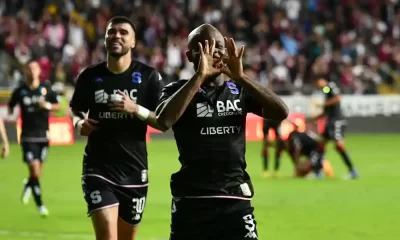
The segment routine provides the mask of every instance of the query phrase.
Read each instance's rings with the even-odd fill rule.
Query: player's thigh
[[[82,188],[84,193],[84,197],[87,204],[87,214],[92,218],[93,226],[98,237],[97,240],[111,240],[117,239],[118,216],[119,208],[118,209],[119,202],[114,192],[112,185],[104,180],[96,177],[84,176],[82,179]]]
[[[257,227],[257,223],[254,216],[254,209],[251,205],[250,201],[240,200],[233,200],[229,199],[225,201],[227,202],[226,207],[229,210],[224,214],[219,216],[219,220],[217,224],[219,225],[218,229],[219,235],[217,239],[224,240],[243,240],[258,239]],[[229,205],[230,200],[232,202],[230,206]]]
[[[142,220],[146,204],[148,188],[147,187],[133,188],[118,187],[116,190],[116,195],[120,203],[119,208],[119,219],[126,224],[121,224],[121,231],[125,231],[127,234],[130,233],[134,234],[136,228]],[[131,239],[130,237],[126,239]]]
[[[95,210],[91,214],[91,216],[92,222],[96,237],[96,240],[119,240],[118,233],[118,205],[114,206]]]

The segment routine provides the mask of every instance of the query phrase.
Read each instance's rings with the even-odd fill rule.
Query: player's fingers
[[[244,53],[245,49],[245,47],[243,44],[242,46],[238,55],[238,56],[240,59],[243,58]]]
[[[200,42],[198,43],[199,47],[199,51],[201,56],[205,53],[204,52],[202,44]]]
[[[93,119],[87,119],[87,122],[92,125],[94,125],[98,124],[98,121],[97,121]]]
[[[215,48],[216,42],[214,38],[212,38],[211,42],[210,51],[210,55],[213,55],[215,51]]]
[[[237,50],[236,45],[233,39],[234,38],[230,38],[230,42],[233,52],[235,56],[239,56],[237,54]]]
[[[210,48],[208,40],[205,40],[205,44],[204,51],[205,54],[209,54]]]
[[[117,93],[123,96],[123,97],[126,96],[127,96],[126,93],[120,90],[116,91],[119,92]]]

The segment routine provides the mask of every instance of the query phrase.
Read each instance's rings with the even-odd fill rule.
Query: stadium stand
[[[273,87],[281,95],[308,94],[313,90],[311,83],[313,74],[324,74],[339,84],[344,92],[350,94],[387,94],[400,92],[400,47],[395,44],[400,38],[400,1],[358,0],[226,0],[222,1],[192,0],[159,1],[155,0],[66,0],[62,1],[48,0],[5,0],[0,3],[0,86],[4,89],[11,89],[17,86],[22,79],[20,66],[32,58],[38,59],[42,68],[42,80],[51,82],[57,88],[73,89],[75,77],[84,66],[104,60],[103,38],[107,20],[114,15],[124,15],[130,17],[137,26],[137,44],[135,52],[136,59],[156,67],[168,82],[181,78],[185,78],[193,72],[192,66],[185,60],[186,36],[191,29],[202,23],[210,23],[216,25],[223,34],[233,37],[247,46],[245,61],[248,72],[258,80]]]

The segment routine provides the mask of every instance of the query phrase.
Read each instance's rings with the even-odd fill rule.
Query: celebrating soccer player
[[[188,37],[188,50],[186,54],[189,61],[194,63],[196,72],[191,79],[174,82],[164,88],[156,111],[159,124],[165,128],[172,127],[179,152],[179,159],[182,165],[181,169],[171,177],[172,209],[171,240],[258,239],[253,210],[250,201],[254,193],[250,178],[246,171],[245,150],[245,138],[246,114],[251,112],[268,119],[280,121],[286,118],[288,110],[285,104],[276,94],[250,79],[243,73],[242,58],[244,51],[244,46],[237,50],[233,39],[224,38],[218,30],[211,25],[205,24],[192,31]],[[223,73],[232,80],[225,81],[219,77]]]
[[[39,179],[41,175],[43,163],[47,156],[49,145],[48,133],[49,127],[49,112],[52,110],[57,110],[61,107],[58,103],[56,94],[47,85],[41,84],[39,77],[40,75],[40,67],[37,61],[30,61],[26,66],[26,82],[14,91],[8,104],[9,114],[13,114],[15,105],[20,105],[20,111],[22,122],[22,131],[20,140],[22,148],[24,161],[28,166],[29,172],[29,178],[24,180],[24,188],[22,196],[22,202],[27,205],[33,192],[34,199],[41,216],[47,216],[49,213],[42,200],[42,192]]]
[[[265,177],[269,177],[270,175],[269,170],[268,172],[269,166],[269,144],[268,137],[270,128],[274,131],[275,135],[275,155],[274,172],[274,176],[278,176],[278,172],[280,167],[280,163],[282,152],[284,148],[284,143],[281,137],[280,130],[281,124],[280,122],[272,121],[268,119],[264,119],[263,126],[264,139],[262,148],[263,164],[263,169],[264,171],[263,176]]]
[[[349,178],[354,179],[358,178],[358,174],[353,165],[347,152],[345,148],[344,141],[344,133],[346,125],[346,121],[343,116],[340,103],[341,101],[340,90],[334,82],[328,82],[325,78],[321,77],[317,77],[315,81],[315,86],[323,91],[325,98],[325,102],[322,106],[324,110],[319,116],[315,117],[316,120],[325,116],[327,117],[326,125],[323,134],[324,139],[321,141],[320,152],[325,153],[325,147],[328,141],[333,140],[335,143],[336,149],[341,156],[349,171]]]
[[[88,213],[91,217],[97,240],[130,240],[135,239],[137,227],[141,220],[146,202],[148,179],[148,168],[146,144],[146,133],[148,124],[154,127],[159,128],[155,121],[155,116],[154,112],[163,86],[161,77],[155,69],[132,59],[132,50],[135,46],[135,28],[128,18],[118,16],[111,19],[107,25],[105,37],[105,44],[107,51],[107,61],[89,67],[82,71],[78,77],[76,87],[70,105],[72,111],[74,115],[73,120],[75,127],[81,135],[88,136],[88,140],[84,155],[83,164],[82,186],[88,207]],[[89,111],[87,119],[86,115]]]

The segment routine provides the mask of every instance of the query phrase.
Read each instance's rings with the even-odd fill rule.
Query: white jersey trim
[[[176,199],[184,199],[182,198],[189,199],[201,199],[212,198],[227,199],[231,199],[244,200],[251,201],[252,199],[253,198],[248,198],[236,196],[230,196],[220,195],[217,195],[213,196],[193,196],[175,197],[172,198]]]

